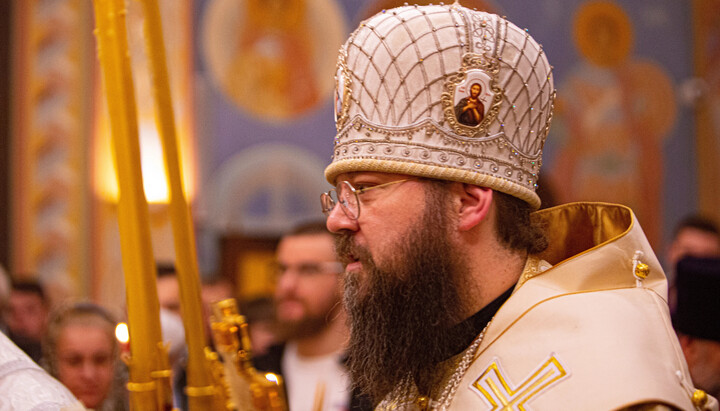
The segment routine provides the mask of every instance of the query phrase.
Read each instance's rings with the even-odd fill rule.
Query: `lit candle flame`
[[[272,373],[267,373],[266,372],[265,377],[268,381],[271,381],[277,383],[278,381],[278,377],[276,374]]]
[[[125,322],[121,322],[119,323],[118,323],[115,329],[115,335],[118,341],[122,344],[127,344],[129,341],[129,333],[128,326]]]

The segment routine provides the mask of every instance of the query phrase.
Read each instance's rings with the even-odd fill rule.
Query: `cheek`
[[[380,211],[383,215],[382,221],[377,219],[367,220],[361,224],[361,235],[358,241],[359,245],[364,246],[371,254],[373,259],[378,265],[382,265],[396,258],[399,246],[409,241],[413,241],[409,234],[414,226],[421,223],[421,215],[417,214],[423,210],[412,210],[398,207],[394,209],[384,209]],[[379,212],[373,210],[374,214]]]
[[[305,299],[309,308],[315,315],[324,314],[331,308],[331,306],[338,302],[340,298],[341,288],[338,278],[333,277],[317,283],[308,292]]]
[[[393,230],[387,230],[387,228],[376,228],[371,226],[362,231],[362,238],[358,239],[358,245],[365,249],[376,263],[381,263],[385,261],[389,255],[391,255],[395,247],[396,241],[394,237],[396,232]]]
[[[77,387],[81,382],[80,368],[76,366],[70,365],[62,362],[58,364],[58,379],[65,385],[69,387]]]
[[[98,378],[98,383],[105,388],[109,388],[112,382],[114,373],[113,374],[113,369],[112,365],[107,365],[98,368],[97,376]]]

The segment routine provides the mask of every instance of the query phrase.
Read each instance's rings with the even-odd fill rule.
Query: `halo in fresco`
[[[583,56],[594,64],[601,67],[612,67],[627,59],[631,52],[634,39],[631,21],[625,11],[612,1],[592,1],[582,5],[575,16],[574,25],[574,36],[579,50]]]
[[[586,59],[573,67],[558,88],[552,141],[557,150],[548,175],[556,188],[559,202],[586,201],[597,201],[621,203],[631,207],[643,224],[644,231],[652,244],[659,244],[661,240],[661,225],[663,217],[664,169],[663,143],[675,124],[677,111],[673,80],[660,62],[639,58],[632,53],[633,27],[625,11],[616,4],[605,1],[594,1],[580,6],[575,16],[575,40],[580,53]]]
[[[290,120],[303,115],[315,108],[331,96],[334,87],[333,80],[338,50],[344,40],[348,30],[345,18],[336,0],[212,0],[207,4],[202,20],[202,56],[215,86],[241,109],[270,122]]]

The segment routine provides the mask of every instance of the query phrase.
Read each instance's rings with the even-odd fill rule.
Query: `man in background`
[[[156,264],[157,278],[157,289],[163,340],[169,344],[168,358],[173,374],[173,384],[174,406],[183,410],[187,410],[187,400],[184,390],[186,379],[185,363],[187,354],[185,338],[185,331],[181,315],[180,292],[176,269],[172,262],[160,262]]]
[[[673,240],[668,248],[667,259],[669,277],[672,281],[675,270],[675,267],[679,260],[686,256],[703,257],[713,257],[720,256],[720,230],[715,222],[708,218],[698,215],[690,215],[681,220],[674,230]]]
[[[669,282],[669,304],[671,311],[674,311],[676,304],[676,286],[675,288],[676,267],[677,263],[684,257],[720,257],[720,230],[714,221],[701,215],[689,215],[681,220],[674,230],[672,243],[669,245],[666,257],[668,282]]]
[[[36,364],[5,335],[6,329],[0,326],[0,410],[50,409],[84,411],[83,405],[74,397],[70,391]],[[10,293],[10,282],[4,269],[0,265],[0,309],[7,306]]]
[[[5,321],[9,338],[32,358],[35,362],[39,361],[42,355],[41,348],[41,342],[46,329],[49,307],[43,287],[36,281],[27,280],[12,283],[7,309],[5,313]]]
[[[282,238],[277,249],[277,282],[275,294],[276,316],[278,338],[285,343],[270,347],[267,355],[255,358],[255,365],[259,370],[274,372],[283,376],[290,409],[298,411],[315,409],[313,405],[322,400],[324,410],[362,410],[362,399],[351,394],[349,377],[343,363],[345,344],[347,339],[346,316],[341,304],[341,265],[337,260],[333,247],[333,237],[321,222],[300,226]]]
[[[180,306],[181,306],[180,299],[179,285],[177,277],[176,269],[173,263],[167,262],[156,263],[157,279],[157,285],[158,301],[161,308],[169,311],[179,316],[181,315]]]
[[[173,373],[173,390],[175,407],[183,410],[187,409],[187,398],[184,391],[187,381],[186,367],[187,353],[185,338],[185,331],[182,316],[180,290],[176,266],[171,262],[160,262],[156,264],[158,301],[160,306],[160,316],[164,341],[171,343],[168,356]],[[209,280],[203,281],[201,285],[201,297],[203,316],[203,325],[205,329],[206,343],[209,347],[213,347],[209,318],[211,310],[210,305],[214,302],[233,297],[233,285],[221,278],[214,277]]]
[[[720,397],[720,258],[703,258],[687,257],[678,261],[677,268],[676,288],[677,294],[677,305],[673,317],[673,324],[678,335],[694,384],[699,388],[716,397]]]
[[[157,285],[158,299],[160,307],[160,316],[164,341],[170,342],[169,353],[169,360],[173,368],[180,366],[183,361],[186,354],[185,339],[185,332],[180,310],[180,303],[179,286],[175,266],[171,263],[160,263],[156,265],[157,273]]]

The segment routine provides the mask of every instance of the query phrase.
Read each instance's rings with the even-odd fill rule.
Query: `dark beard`
[[[353,244],[352,234],[344,233],[336,239],[336,248],[341,260],[352,254],[363,263],[364,276],[362,281],[357,274],[346,274],[344,301],[349,317],[351,334],[349,342],[347,365],[356,388],[371,396],[376,404],[406,377],[412,378],[421,394],[428,395],[441,376],[436,366],[448,358],[448,346],[457,345],[458,338],[465,338],[468,332],[460,327],[451,327],[463,320],[457,278],[463,267],[462,260],[447,241],[448,224],[442,195],[429,188],[422,222],[404,237],[387,269],[378,268],[368,251]]]
[[[297,320],[283,320],[277,317],[273,325],[273,332],[279,341],[284,341],[302,339],[316,336],[328,327],[340,313],[338,312],[342,310],[339,292],[337,293],[329,304],[320,308],[321,313],[315,314],[308,314]],[[310,311],[307,305],[302,300],[298,300],[302,303],[306,313]],[[289,299],[297,301],[298,299],[290,296]]]
[[[337,316],[340,303],[338,300],[337,303],[324,314],[319,316],[306,316],[300,320],[290,321],[276,320],[273,326],[273,331],[279,341],[284,341],[308,338],[315,336],[327,328],[335,316]]]

